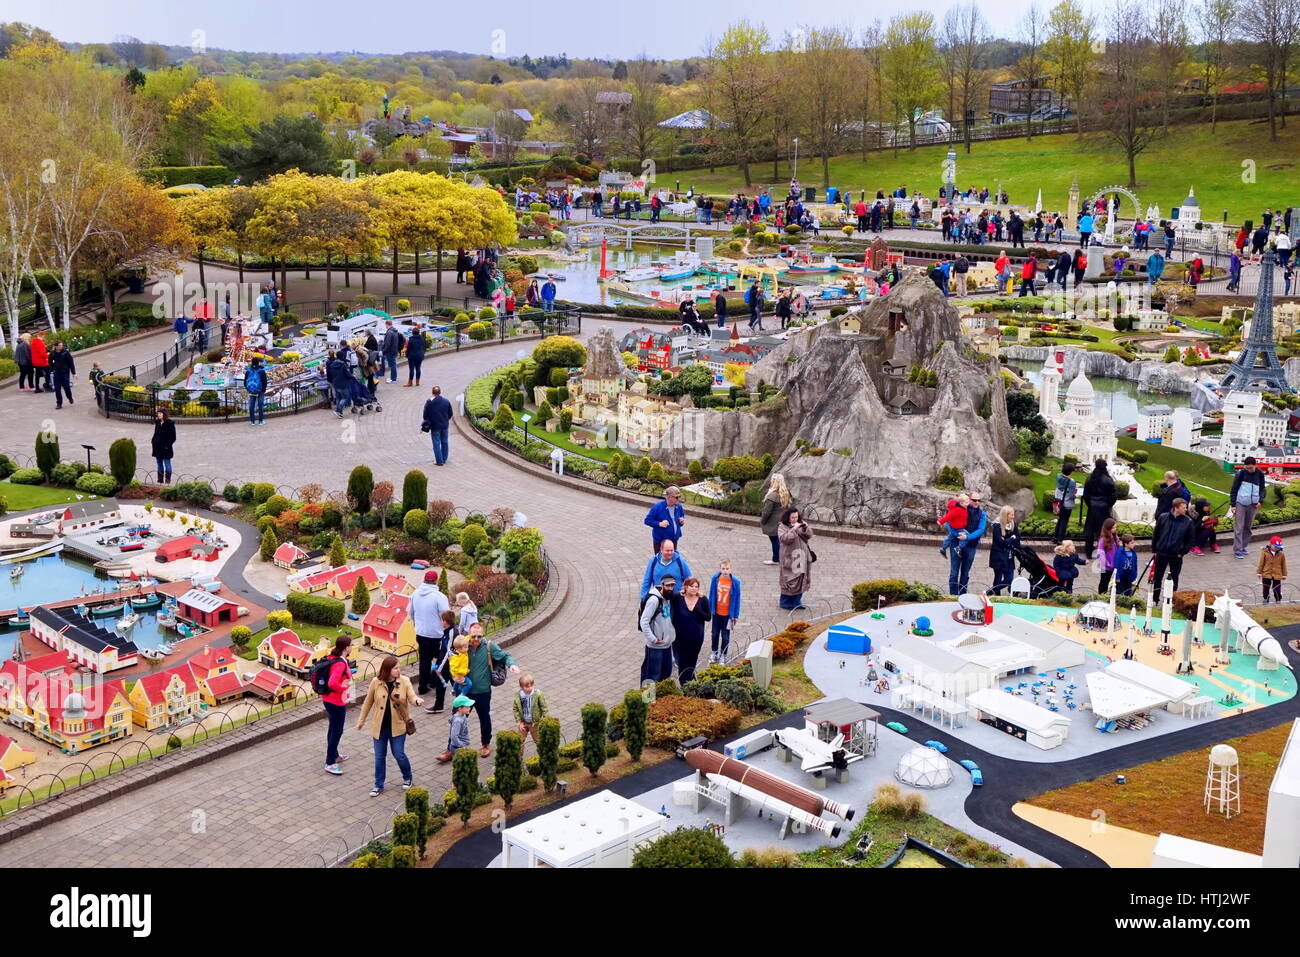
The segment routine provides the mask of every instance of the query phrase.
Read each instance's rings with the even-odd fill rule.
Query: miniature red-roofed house
[[[213,561],[218,557],[219,549],[213,546],[208,545],[196,536],[183,536],[158,546],[155,555],[156,560],[163,563],[176,561],[180,559],[187,558],[204,561]]]
[[[216,674],[198,681],[201,695],[206,704],[211,708],[244,697],[248,689],[239,673],[232,671]]]
[[[83,678],[66,652],[58,652],[22,662],[7,661],[0,665],[0,716],[17,727],[72,754],[124,737],[130,732],[131,706],[120,680],[82,686]]]
[[[290,629],[282,629],[263,638],[258,648],[258,660],[265,664],[279,669],[300,678],[306,678],[311,670],[312,650],[304,646],[296,633]]]
[[[334,639],[322,635],[312,652],[311,662],[313,666],[327,656],[334,649]],[[349,645],[343,656],[352,666],[354,671],[361,642],[353,640]]]
[[[371,606],[363,618],[361,628],[363,638],[367,644],[384,653],[402,656],[415,650],[417,646],[414,625],[409,613],[409,596],[393,595],[387,604]]]
[[[357,580],[365,580],[367,589],[372,591],[380,586],[380,581],[377,573],[373,566],[368,564],[344,570],[330,580],[326,587],[326,594],[341,601],[351,598]]]
[[[13,786],[17,783],[9,774],[2,769],[0,769],[0,793],[3,793]]]
[[[234,671],[238,659],[233,648],[227,647],[218,649],[206,646],[185,662],[197,680],[206,679]]]
[[[348,570],[344,567],[339,567],[287,576],[286,582],[290,590],[311,593],[323,591],[334,578]]]
[[[11,738],[0,733],[0,771],[7,772],[12,772],[26,765],[33,764],[36,760],[35,750],[23,747]]]
[[[132,707],[132,722],[149,731],[175,724],[181,721],[199,716],[201,699],[199,687],[187,665],[183,665],[142,676],[136,680],[128,696]]]
[[[276,550],[272,559],[274,564],[285,569],[290,569],[297,562],[307,558],[307,553],[292,542],[284,542]]]
[[[385,600],[393,595],[410,595],[415,591],[415,587],[403,576],[396,574],[389,574],[384,577],[381,586],[385,595]]]
[[[295,685],[285,677],[267,668],[263,668],[256,673],[251,680],[243,686],[246,691],[273,703],[278,703],[293,699],[298,692]]]

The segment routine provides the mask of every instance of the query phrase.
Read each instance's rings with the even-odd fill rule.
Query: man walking
[[[422,365],[427,345],[422,323],[417,321],[414,330],[405,343],[405,348],[408,367],[408,381],[405,387],[419,387]]]
[[[982,495],[978,492],[971,492],[966,527],[967,540],[954,546],[950,551],[949,594],[955,596],[963,595],[968,588],[970,571],[979,547],[979,541],[987,528],[987,517],[982,508]]]
[[[397,381],[397,357],[401,353],[403,344],[401,333],[397,331],[393,324],[392,320],[386,320],[384,335],[381,346],[381,353],[384,364],[388,372],[388,382],[394,385]]]
[[[450,401],[442,395],[440,386],[433,386],[431,398],[425,401],[423,412],[422,430],[431,434],[436,466],[445,466],[449,455],[448,430],[453,411]]]
[[[443,709],[447,683],[434,670],[446,655],[441,614],[450,607],[448,598],[438,586],[438,571],[430,568],[425,572],[423,582],[410,598],[410,606],[416,634],[419,661],[418,694],[425,695],[435,685],[435,703],[426,710],[430,713],[440,713]]]
[[[750,311],[750,317],[748,326],[751,331],[764,331],[761,323],[763,302],[763,291],[756,280],[745,294],[745,299]]]
[[[64,395],[70,404],[74,404],[71,389],[71,380],[76,374],[75,364],[72,353],[67,348],[65,343],[61,340],[56,340],[49,357],[53,379],[56,398],[56,409],[62,409]]]
[[[664,499],[651,507],[645,516],[644,524],[652,528],[652,545],[654,553],[658,554],[663,540],[671,541],[675,549],[681,535],[684,522],[684,508],[681,502],[681,490],[676,486],[668,486],[664,493]]]
[[[722,329],[726,327],[728,306],[726,297],[723,291],[720,290],[714,297],[714,304],[716,324],[717,328]]]
[[[1036,295],[1037,260],[1033,254],[1029,254],[1022,267],[1022,280],[1018,296]]]
[[[1195,527],[1192,519],[1187,514],[1187,501],[1181,498],[1174,498],[1170,511],[1162,514],[1157,518],[1153,535],[1152,546],[1155,554],[1153,575],[1154,579],[1153,602],[1159,603],[1165,574],[1168,570],[1173,591],[1177,593],[1183,558],[1194,543]]]
[[[541,290],[541,297],[543,312],[547,314],[553,313],[557,290],[555,283],[552,279],[548,277]]]
[[[969,271],[970,264],[967,258],[964,254],[960,254],[953,264],[953,271],[956,277],[956,293],[959,297],[963,297],[967,295],[967,275]]]
[[[1265,474],[1258,468],[1256,457],[1248,456],[1244,460],[1242,468],[1238,470],[1233,483],[1230,496],[1234,515],[1234,558],[1244,559],[1247,555],[1252,525],[1265,491]]]

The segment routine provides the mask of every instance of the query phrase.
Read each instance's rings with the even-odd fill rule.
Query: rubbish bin
[[[139,272],[132,272],[126,276],[126,282],[129,294],[143,294],[144,290],[145,279],[143,274]]]
[[[754,681],[759,688],[765,689],[769,687],[772,679],[773,660],[772,641],[767,639],[753,641],[747,648],[746,657],[750,662],[752,668]]]
[[[805,187],[805,201],[814,203],[816,195],[816,187]]]
[[[838,188],[834,187],[827,187],[827,203],[832,204],[837,203],[838,192]]]

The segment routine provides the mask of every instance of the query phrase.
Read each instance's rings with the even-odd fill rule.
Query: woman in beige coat
[[[423,699],[417,696],[408,678],[400,673],[398,659],[390,654],[383,659],[378,674],[371,682],[357,722],[357,730],[362,730],[370,717],[369,730],[373,739],[375,763],[375,784],[370,794],[373,798],[383,792],[386,778],[386,757],[390,748],[403,777],[403,789],[409,788],[413,785],[412,769],[405,751],[406,736],[413,727],[411,716],[412,706],[423,706]]]

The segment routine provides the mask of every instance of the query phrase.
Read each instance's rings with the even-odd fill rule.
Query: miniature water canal
[[[1173,408],[1191,406],[1190,396],[1186,394],[1161,394],[1139,391],[1135,382],[1123,379],[1090,376],[1089,381],[1095,390],[1094,406],[1097,411],[1108,410],[1117,429],[1137,425],[1140,407],[1155,404],[1162,404]],[[1043,362],[1022,360],[1015,360],[1009,363],[1022,370],[1026,379],[1036,388],[1041,387]],[[1061,387],[1063,395],[1068,384]]]
[[[76,558],[60,553],[22,562],[24,573],[17,579],[10,579],[9,569],[14,566],[0,566],[0,609],[31,608],[45,603],[70,600],[100,588],[104,592],[90,597],[101,600],[113,594],[117,580],[95,570],[91,565]],[[162,642],[180,640],[178,635],[161,627],[157,620],[156,610],[133,610],[141,617],[128,636],[141,649],[155,648]],[[7,621],[0,624],[0,661],[11,657],[21,629],[8,625]],[[92,617],[93,621],[106,629],[114,629],[117,617]]]

